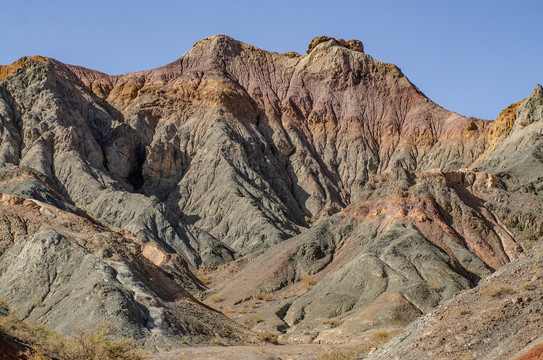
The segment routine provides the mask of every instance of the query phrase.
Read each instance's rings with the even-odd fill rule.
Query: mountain
[[[365,53],[361,41],[318,37],[311,42],[306,54],[268,52],[220,35],[201,40],[178,60],[158,69],[113,76],[43,57],[27,57],[0,69],[0,187],[2,212],[0,226],[0,295],[24,317],[68,333],[80,324],[91,328],[105,318],[120,323],[125,332],[152,349],[209,342],[218,337],[233,345],[255,341],[255,335],[237,323],[242,322],[251,329],[284,332],[290,340],[329,343],[364,342],[380,331],[392,334],[456,294],[476,286],[483,279],[529,250],[542,234],[540,131],[543,97],[540,85],[527,99],[506,109],[495,122],[464,117],[435,105],[393,65],[380,62]]]

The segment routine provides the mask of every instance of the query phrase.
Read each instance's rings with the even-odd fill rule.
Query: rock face
[[[366,54],[361,41],[318,37],[311,42],[306,55],[270,53],[221,35],[200,40],[182,58],[158,69],[114,76],[40,57],[26,58],[0,69],[0,185],[3,210],[0,237],[0,295],[15,303],[22,316],[35,319],[67,332],[72,331],[74,312],[87,326],[110,317],[151,347],[175,344],[184,333],[193,342],[205,342],[218,335],[233,343],[251,339],[250,334],[232,321],[199,303],[186,291],[214,293],[221,306],[247,306],[256,293],[271,293],[272,301],[253,310],[265,319],[254,327],[285,331],[295,338],[312,328],[311,339],[323,342],[359,341],[379,329],[395,331],[518,257],[542,235],[540,135],[543,93],[539,85],[527,99],[507,109],[496,122],[464,117],[441,108],[419,91],[395,65],[383,63]],[[206,286],[192,272],[205,268],[213,281]],[[21,284],[20,273],[32,274]]]
[[[450,301],[440,306],[411,324],[391,341],[367,359],[373,360],[382,359],[419,359],[423,357],[434,358],[511,359],[537,359],[541,354],[541,332],[543,325],[541,317],[533,314],[540,314],[543,310],[541,301],[542,261],[541,256],[543,252],[540,247],[532,255],[524,257],[507,265],[491,276],[481,282],[477,288],[464,292]]]
[[[420,93],[395,66],[378,62],[362,52],[349,50],[343,41],[319,39],[309,54],[301,58],[268,53],[224,36],[201,40],[179,60],[160,69],[114,77],[52,61],[44,62],[28,61],[11,77],[3,83],[2,117],[4,130],[0,158],[4,163],[31,167],[57,182],[60,191],[78,206],[103,221],[130,230],[145,240],[155,241],[176,251],[194,267],[203,264],[218,264],[263,248],[297,234],[308,225],[304,219],[331,215],[357,199],[357,194],[371,175],[399,166],[413,170],[436,168],[451,169],[468,165],[484,150],[487,122],[467,119],[439,108]],[[143,206],[118,206],[121,199],[124,204],[132,202]]]
[[[39,201],[12,195],[2,194],[0,200],[0,222],[2,255],[0,259],[0,292],[19,313],[21,318],[42,322],[64,333],[73,333],[75,329],[81,326],[92,329],[107,319],[120,327],[125,335],[141,340],[147,348],[154,349],[181,345],[183,336],[185,343],[205,343],[209,337],[220,336],[233,343],[249,340],[250,336],[242,328],[231,322],[223,315],[213,311],[198,302],[173,278],[146,259],[145,251],[141,251],[141,240],[121,230],[116,231],[88,218],[71,213]]]
[[[543,131],[543,91],[541,85],[537,85],[531,95],[519,105],[514,117],[514,122],[508,135],[484,161],[480,163],[478,167],[497,174],[511,190],[520,190],[539,194],[543,188],[541,173],[543,141],[541,135]]]

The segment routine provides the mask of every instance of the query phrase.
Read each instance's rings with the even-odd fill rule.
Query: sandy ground
[[[287,345],[240,346],[224,347],[225,346],[202,347],[190,347],[163,352],[159,354],[149,355],[148,360],[213,360],[217,359],[224,360],[312,360],[317,359],[319,353],[331,348],[330,346],[317,344],[309,344],[305,345],[299,344],[291,344]]]

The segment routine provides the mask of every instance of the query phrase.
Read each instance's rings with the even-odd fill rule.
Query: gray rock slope
[[[186,332],[202,343],[216,335],[236,341],[250,338],[240,327],[194,300],[184,289],[196,291],[205,287],[190,271],[206,265],[235,270],[227,274],[218,272],[210,292],[220,292],[231,305],[248,301],[256,291],[285,292],[310,273],[319,283],[308,291],[280,304],[274,322],[297,333],[336,317],[344,323],[336,329],[321,329],[313,336],[323,341],[342,339],[341,330],[365,332],[387,324],[376,310],[372,321],[359,325],[370,309],[388,309],[398,328],[514,259],[541,237],[541,86],[519,107],[512,130],[502,141],[489,147],[490,122],[452,113],[431,102],[394,65],[382,63],[365,54],[361,43],[323,37],[314,40],[305,55],[270,53],[221,35],[202,40],[178,60],[159,69],[114,76],[44,58],[25,59],[1,70],[0,97],[0,193],[41,203],[45,213],[59,211],[92,224],[119,243],[117,261],[107,257],[108,240],[95,246],[62,224],[49,230],[46,225],[12,234],[11,225],[19,215],[4,220],[7,232],[0,249],[0,276],[6,276],[1,293],[16,303],[22,315],[67,331],[75,324],[61,317],[69,309],[89,313],[84,322],[91,325],[106,316],[127,324],[130,334],[150,342],[173,341]],[[61,292],[74,287],[69,271],[90,282],[73,294],[63,310]],[[16,274],[34,269],[25,298],[17,290]],[[90,295],[102,287],[108,300],[104,303]],[[149,274],[158,274],[165,280],[151,285]],[[76,309],[76,304],[88,298],[86,305]]]
[[[467,119],[438,107],[421,94],[394,65],[382,63],[359,51],[347,48],[333,39],[317,42],[306,56],[268,53],[224,36],[216,36],[199,42],[179,60],[162,68],[115,77],[49,60],[29,60],[1,84],[2,143],[0,153],[2,163],[30,167],[54,181],[59,192],[101,221],[130,230],[143,239],[155,241],[184,257],[191,266],[225,263],[238,256],[261,250],[299,233],[314,219],[332,214],[357,199],[357,194],[371,175],[399,165],[409,169],[452,168],[469,165],[485,147],[484,135],[489,124],[478,119]]]
[[[190,343],[206,343],[217,337],[223,338],[226,343],[238,343],[251,340],[251,336],[244,329],[221,314],[198,302],[170,275],[153,264],[141,252],[140,239],[106,227],[89,218],[78,216],[42,202],[13,195],[2,194],[0,200],[0,294],[22,318],[41,322],[63,333],[71,334],[78,328],[90,330],[107,321],[118,326],[123,335],[133,337],[148,349],[160,349]]]

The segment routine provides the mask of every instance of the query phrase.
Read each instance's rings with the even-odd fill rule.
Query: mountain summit
[[[0,294],[26,318],[36,320],[70,333],[81,322],[88,327],[105,318],[122,324],[127,334],[154,348],[182,345],[181,339],[199,345],[220,336],[231,344],[256,341],[253,333],[194,298],[205,298],[208,305],[237,312],[233,318],[255,329],[285,332],[293,339],[306,340],[325,342],[362,341],[377,331],[393,332],[509,263],[529,248],[542,231],[539,128],[543,106],[541,87],[495,123],[461,116],[432,102],[394,65],[380,62],[364,52],[363,42],[320,36],[309,43],[307,54],[268,52],[219,34],[199,41],[180,59],[156,69],[115,76],[41,57],[24,58],[0,69],[0,207]],[[255,295],[265,293],[269,301],[250,308]],[[252,324],[242,308],[263,320]],[[75,309],[87,315],[73,318]]]

